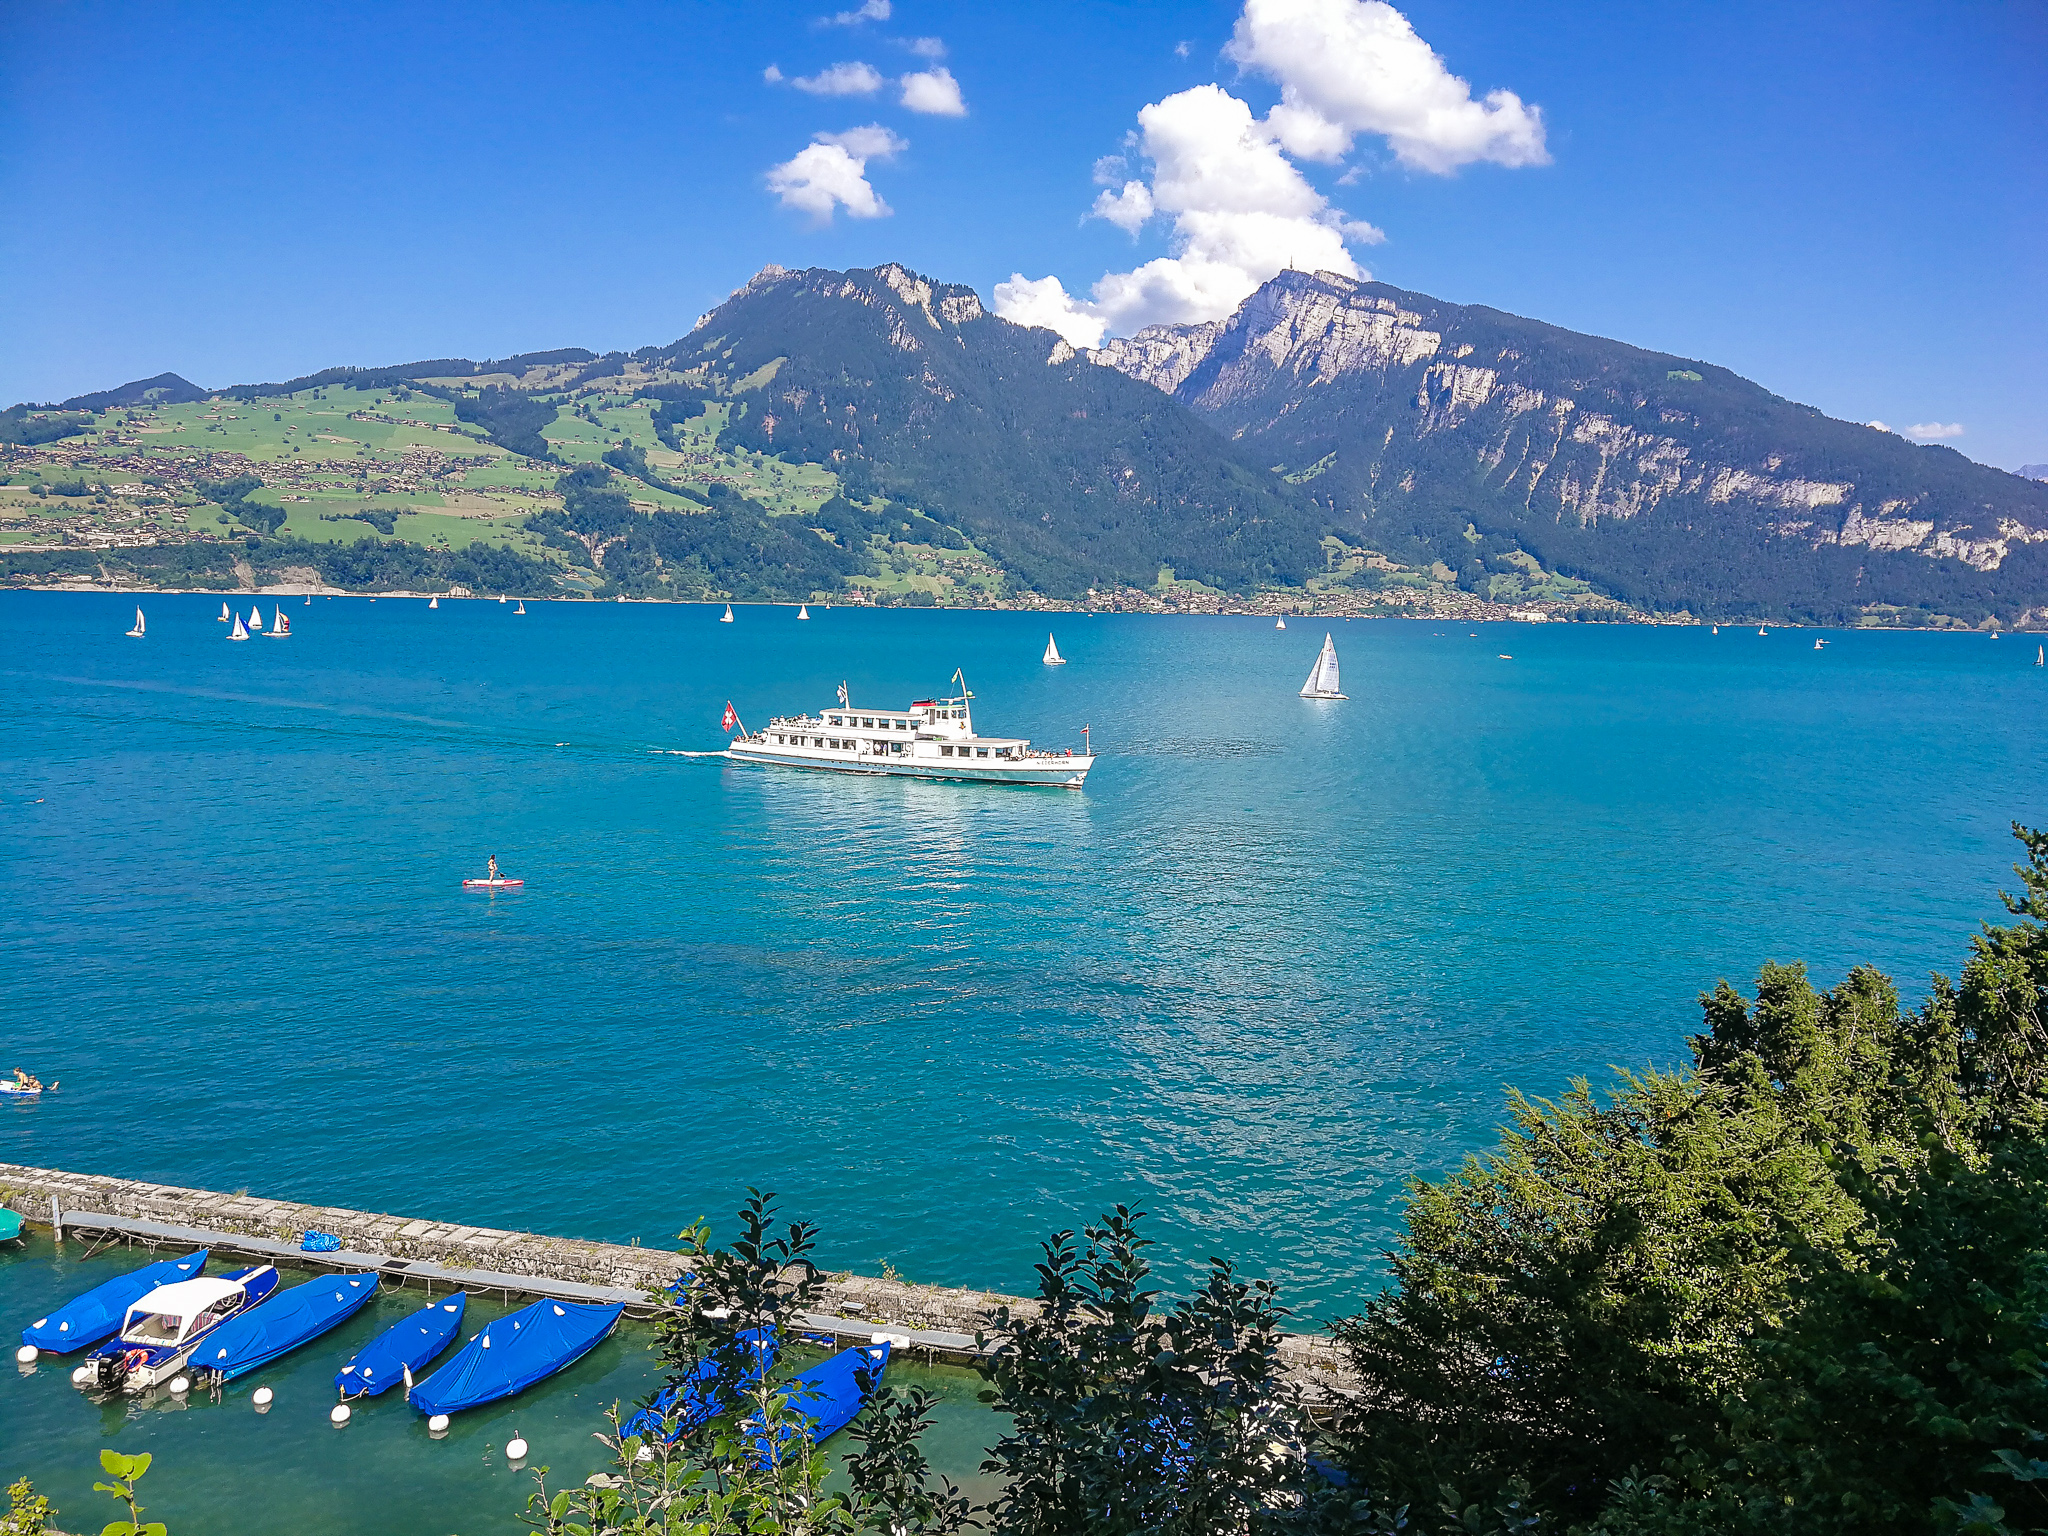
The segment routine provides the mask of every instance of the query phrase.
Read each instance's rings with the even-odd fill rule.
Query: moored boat
[[[314,1339],[353,1316],[378,1293],[376,1273],[328,1275],[279,1293],[265,1306],[236,1315],[216,1329],[191,1358],[194,1367],[220,1384],[251,1371]]]
[[[846,1348],[782,1385],[791,1411],[810,1420],[810,1439],[820,1445],[857,1417],[868,1396],[879,1383],[892,1351],[892,1344],[880,1338],[872,1343]],[[756,1444],[764,1455],[767,1449],[767,1436],[757,1435]]]
[[[119,1334],[87,1356],[88,1385],[135,1394],[170,1380],[215,1332],[233,1318],[259,1305],[277,1289],[280,1274],[268,1264],[239,1270],[219,1278],[197,1277],[159,1286],[128,1306]]]
[[[726,730],[740,729],[724,754],[735,761],[858,774],[1081,789],[1095,760],[1092,753],[1034,751],[1026,738],[981,737],[974,731],[971,709],[973,695],[956,670],[957,695],[913,701],[905,710],[854,709],[842,684],[839,706],[796,717],[775,717],[764,730],[748,734],[728,705]]]
[[[466,1308],[466,1296],[460,1293],[434,1301],[384,1331],[351,1358],[337,1374],[334,1382],[342,1396],[374,1396],[411,1379],[412,1373],[422,1370],[458,1335]]]
[[[414,1388],[409,1401],[428,1416],[450,1413],[509,1397],[573,1364],[597,1346],[613,1330],[624,1310],[621,1304],[584,1304],[543,1299],[482,1328],[448,1363]]]
[[[144,1295],[163,1286],[200,1275],[208,1258],[208,1250],[201,1250],[182,1259],[163,1259],[113,1278],[76,1297],[23,1330],[22,1342],[43,1351],[61,1354],[102,1342],[119,1328],[130,1306]]]
[[[745,1353],[734,1378],[722,1381],[723,1363],[714,1355],[701,1359],[692,1378],[680,1386],[667,1386],[621,1426],[621,1435],[669,1441],[689,1433],[731,1407],[737,1398],[757,1386],[763,1374],[773,1369],[777,1358],[773,1329],[757,1329],[740,1332],[735,1342]]]

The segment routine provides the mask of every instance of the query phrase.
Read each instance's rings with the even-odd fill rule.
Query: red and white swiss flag
[[[722,730],[729,733],[733,731],[738,725],[738,718],[732,705],[729,700],[725,707],[722,723]]]

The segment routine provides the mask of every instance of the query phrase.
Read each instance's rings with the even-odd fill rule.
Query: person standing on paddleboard
[[[494,853],[488,857],[488,879],[495,883],[499,877],[499,867]]]

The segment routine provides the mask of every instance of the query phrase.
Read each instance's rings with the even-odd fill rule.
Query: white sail
[[[229,607],[227,603],[223,602],[222,609],[219,619],[220,622],[229,622],[231,616]]]
[[[734,616],[730,604],[727,604],[720,622],[726,623],[730,623],[734,622]]]
[[[246,640],[249,636],[238,614],[233,621],[233,628],[229,637],[233,640]]]
[[[430,598],[429,605],[430,609],[438,609],[438,596],[434,596]]]
[[[145,637],[145,623],[143,611],[138,607],[135,613],[135,625],[128,633],[128,637]]]
[[[1047,646],[1042,659],[1045,665],[1065,665],[1065,659],[1058,653],[1053,636],[1049,633]]]
[[[1284,617],[1278,617],[1276,620],[1276,630],[1285,630],[1286,628]]]
[[[247,622],[248,628],[252,631],[261,631],[263,624],[260,615],[260,607],[252,606],[252,610]]]
[[[1301,697],[1340,700],[1347,698],[1340,690],[1338,662],[1332,636],[1326,632],[1325,643],[1301,691]]]
[[[808,620],[810,617],[807,609],[807,605],[800,605],[798,620]]]
[[[520,615],[524,615],[526,611],[523,604],[523,600],[521,600],[518,605],[515,611],[515,616]]]
[[[499,601],[501,605],[508,601],[507,595],[501,594]]]

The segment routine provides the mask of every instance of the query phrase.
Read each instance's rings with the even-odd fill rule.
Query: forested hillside
[[[1785,399],[1716,365],[1652,352],[1503,313],[1326,273],[1277,276],[1222,323],[1152,329],[1105,345],[1095,359],[1170,393],[1317,497],[1342,526],[1401,556],[1434,555],[1474,584],[1521,552],[1647,609],[1840,621],[1886,608],[2018,621],[2048,608],[2048,487]]]
[[[1321,512],[1177,404],[1111,370],[1093,368],[1055,337],[989,316],[971,289],[934,283],[895,265],[869,271],[763,272],[660,359],[672,371],[693,371],[738,401],[720,443],[832,466],[853,498],[888,497],[966,533],[1026,585],[1054,596],[1075,596],[1098,582],[1151,585],[1164,565],[1184,577],[1232,589],[1299,580],[1321,566]]]

